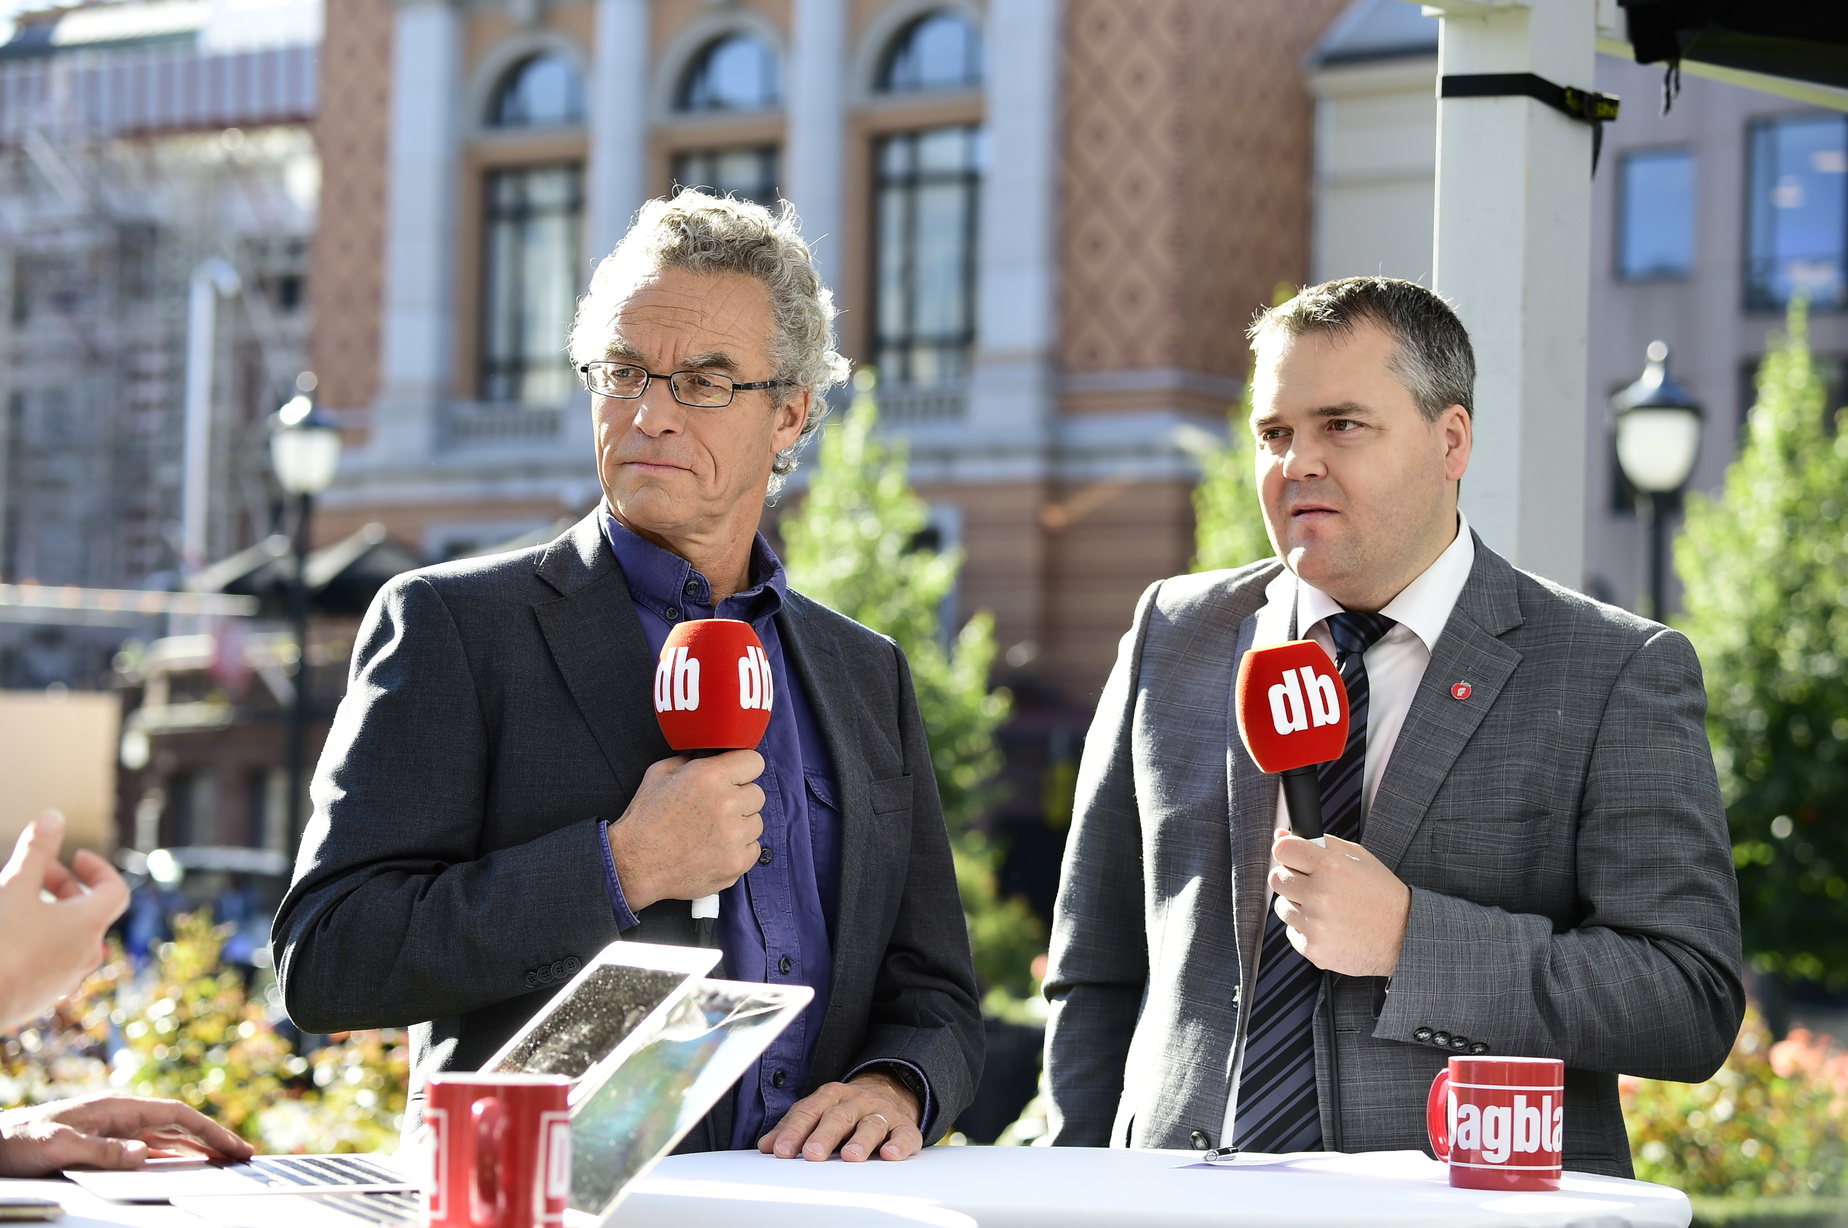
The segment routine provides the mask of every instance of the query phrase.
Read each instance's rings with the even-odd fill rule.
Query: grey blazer
[[[1741,936],[1729,837],[1704,726],[1705,697],[1697,657],[1684,636],[1516,570],[1477,540],[1474,567],[1417,692],[1366,819],[1363,842],[1413,890],[1401,962],[1389,981],[1325,974],[1314,1031],[1324,1144],[1332,1150],[1426,1149],[1423,1101],[1452,1044],[1484,1043],[1493,1054],[1560,1057],[1567,1063],[1565,1165],[1578,1171],[1631,1174],[1616,1074],[1701,1081],[1723,1062],[1743,1017]],[[1047,1044],[1054,1144],[1216,1147],[1247,1016],[1253,963],[1267,914],[1266,875],[1278,786],[1249,760],[1237,732],[1231,692],[1277,560],[1160,582],[1144,594],[1087,738],[1055,915],[1046,993],[1052,1005]],[[1450,695],[1459,680],[1474,688],[1465,701]]]
[[[274,925],[279,977],[290,1018],[310,1032],[409,1025],[413,1033],[413,1116],[431,1071],[476,1069],[552,996],[555,984],[619,935],[607,891],[599,820],[621,816],[649,765],[670,755],[650,702],[654,664],[624,579],[593,513],[546,547],[432,567],[395,578],[375,599],[355,643],[351,677],[313,781],[314,812]],[[809,695],[838,778],[842,853],[829,1005],[816,1043],[806,1092],[871,1060],[902,1059],[925,1071],[934,1103],[933,1135],[942,1135],[972,1098],[982,1068],[984,1037],[967,936],[938,795],[907,665],[895,643],[791,591],[777,622],[785,653]],[[688,901],[664,900],[644,909],[624,939],[690,945],[695,941]],[[726,1095],[682,1149],[728,1146],[732,1098]]]

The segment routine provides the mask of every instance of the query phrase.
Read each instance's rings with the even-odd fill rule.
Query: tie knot
[[[1327,624],[1339,657],[1344,659],[1351,653],[1363,653],[1396,625],[1395,620],[1377,613],[1343,611],[1329,616]]]

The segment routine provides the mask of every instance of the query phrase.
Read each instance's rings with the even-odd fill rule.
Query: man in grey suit
[[[1616,1074],[1703,1080],[1724,1060],[1743,1016],[1740,933],[1729,838],[1703,724],[1705,700],[1698,660],[1684,636],[1514,569],[1471,533],[1456,504],[1471,448],[1474,360],[1464,328],[1438,296],[1403,280],[1358,277],[1309,288],[1253,325],[1254,432],[1259,493],[1277,559],[1156,584],[1143,595],[1085,746],[1046,979],[1052,1142],[1067,1145],[1365,1151],[1426,1147],[1423,1107],[1430,1081],[1452,1053],[1545,1056],[1566,1062],[1565,1167],[1628,1176],[1632,1172]],[[1319,771],[1328,836],[1325,848],[1290,834],[1276,781],[1257,770],[1237,735],[1233,679],[1247,650],[1312,637],[1335,656],[1354,710],[1346,751]]]
[[[380,592],[356,640],[350,682],[313,782],[314,813],[276,923],[279,976],[291,1018],[310,1031],[413,1025],[413,1116],[432,1071],[478,1068],[596,951],[614,939],[693,945],[692,899],[719,893],[718,943],[734,978],[811,985],[816,996],[682,1148],[756,1147],[787,1158],[903,1159],[946,1132],[975,1092],[984,1042],[970,952],[929,754],[905,658],[894,643],[792,591],[756,526],[846,366],[833,347],[833,308],[790,213],[690,192],[646,205],[629,235],[598,268],[572,334],[572,358],[591,396],[604,504],[546,547],[409,572]],[[745,619],[763,640],[778,701],[760,747],[696,759],[673,754],[656,724],[652,678],[663,639],[683,619]]]

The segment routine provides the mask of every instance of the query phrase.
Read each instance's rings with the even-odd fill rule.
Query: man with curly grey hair
[[[716,938],[731,977],[812,986],[815,999],[683,1144],[683,1149],[757,1148],[787,1158],[904,1159],[946,1132],[972,1097],[982,1064],[983,1028],[947,836],[906,660],[894,643],[788,589],[780,563],[757,530],[764,502],[790,471],[847,365],[833,349],[833,307],[791,212],[691,191],[644,206],[629,234],[597,269],[570,338],[572,362],[590,393],[603,504],[547,547],[429,568],[396,578],[376,599],[355,645],[351,681],[314,779],[315,811],[276,924],[284,1000],[298,1025],[317,1031],[414,1024],[413,1119],[430,1072],[474,1068],[491,1055],[593,954],[614,938],[688,945],[697,940],[690,901],[720,895]],[[764,644],[778,701],[760,745],[696,759],[672,753],[658,728],[652,696],[655,661],[673,625],[713,616],[749,621]]]

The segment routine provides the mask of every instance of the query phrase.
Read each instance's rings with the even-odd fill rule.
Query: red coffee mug
[[[429,1228],[533,1228],[562,1224],[570,1189],[571,1144],[568,1105],[569,1079],[551,1076],[453,1072],[430,1077],[424,1123],[431,1177],[426,1183]]]
[[[1449,1185],[1469,1189],[1538,1191],[1558,1189],[1561,1181],[1564,1110],[1564,1065],[1561,1059],[1457,1056],[1434,1078],[1427,1101],[1427,1128],[1434,1155],[1449,1163]]]

